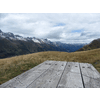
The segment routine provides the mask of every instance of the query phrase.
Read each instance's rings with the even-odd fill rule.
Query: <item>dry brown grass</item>
[[[37,65],[47,60],[65,61],[69,61],[80,62],[87,63],[85,62],[93,64],[96,69],[100,72],[100,49],[93,49],[95,50],[83,51],[70,53],[64,52],[58,52],[54,51],[42,52],[30,54],[18,56],[13,57],[4,59],[0,59],[0,84],[1,84],[18,75],[24,72]]]

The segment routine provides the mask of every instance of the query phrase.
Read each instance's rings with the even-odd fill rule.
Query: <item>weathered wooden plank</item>
[[[66,67],[65,68],[64,72],[58,85],[58,88],[83,88],[83,85],[80,72],[79,63],[77,62],[68,62]]]
[[[87,63],[88,68],[90,68],[100,75],[100,74],[92,64]]]
[[[80,75],[80,71],[79,64],[78,62],[68,62],[68,66],[67,64],[69,70],[70,67],[70,72],[79,73]]]
[[[45,61],[37,66],[21,74],[5,83],[1,85],[0,84],[0,88],[18,88],[49,88],[80,88],[84,87],[89,88],[100,88],[100,73],[94,68],[92,64],[84,63],[73,62],[69,62],[57,61]]]
[[[38,77],[44,72],[51,66],[53,65],[54,61],[47,61],[45,62],[44,62],[41,64],[29,70],[24,73],[23,73],[20,75],[19,75],[16,77],[5,83],[0,86],[2,88],[3,87],[8,88],[12,87],[10,88],[21,88],[26,87]]]
[[[29,85],[28,88],[56,88],[60,78],[65,67],[67,62],[62,62],[58,61],[60,62],[57,61],[54,65],[49,68],[46,72],[41,75],[41,77],[40,77]]]
[[[90,64],[86,63],[80,63],[80,66],[82,74],[84,85],[85,88],[100,88],[100,75],[98,71]]]
[[[48,62],[46,61],[33,68],[25,72],[20,75],[19,75],[12,79],[6,82],[1,85],[0,84],[1,89],[3,87],[5,87],[11,83],[16,81],[17,79],[18,81],[18,77],[24,77],[22,78],[26,77],[25,78],[34,70],[35,70],[40,67],[43,63]]]

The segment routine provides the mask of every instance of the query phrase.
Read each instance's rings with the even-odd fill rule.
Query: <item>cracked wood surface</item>
[[[0,84],[0,88],[100,88],[100,74],[91,64],[85,63],[72,62],[58,61],[46,61],[29,70],[4,83],[1,86]]]

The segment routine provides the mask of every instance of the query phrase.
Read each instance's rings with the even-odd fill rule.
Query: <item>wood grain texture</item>
[[[20,75],[19,75],[16,77],[5,83],[0,86],[0,87],[11,88],[22,88],[26,87],[38,77],[51,66],[53,65],[54,61],[47,61],[45,62],[44,62],[41,64],[29,70],[24,73],[23,73]]]
[[[59,61],[46,61],[29,70],[4,83],[1,86],[0,84],[0,88],[100,88],[100,73],[94,68],[92,64],[84,63],[73,62]]]
[[[82,81],[79,67],[79,63],[75,62],[77,63],[73,62],[68,62],[68,63],[65,69],[61,79],[58,85],[58,88],[83,88],[83,84]]]
[[[57,85],[63,71],[65,67],[66,63],[67,62],[54,62],[56,63],[52,66],[45,72],[40,76],[42,77],[40,77],[31,84],[27,87],[29,88],[56,88]]]
[[[80,63],[80,67],[82,72],[83,79],[85,87],[86,88],[100,88],[100,75],[98,71],[90,64],[86,63]]]

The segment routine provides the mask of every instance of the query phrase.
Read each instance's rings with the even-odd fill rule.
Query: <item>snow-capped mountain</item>
[[[58,46],[58,45],[62,45],[63,44],[65,45],[66,43],[61,43],[61,42],[52,42],[50,40],[47,39],[40,39],[35,37],[27,37],[27,38],[25,38],[19,35],[14,35],[13,33],[10,32],[7,32],[5,33],[5,32],[3,32],[0,30],[0,36],[1,38],[5,38],[9,40],[10,39],[11,40],[33,41],[33,42],[42,44],[42,43],[46,43],[46,44],[53,44],[53,45]],[[82,45],[82,44],[73,44],[73,45]],[[71,45],[72,45],[72,44]],[[84,44],[83,45],[84,45]]]
[[[33,40],[31,41],[38,43],[42,44],[40,43],[45,43],[49,44],[52,43],[50,40],[46,39],[41,39],[34,37],[29,37],[25,38],[21,36],[17,35],[14,35],[14,34],[10,32],[6,32],[6,33],[1,31],[0,29],[0,37],[3,38],[14,40],[18,40],[27,41]]]
[[[2,32],[0,29],[0,58],[8,57],[11,56],[24,54],[37,52],[46,51],[60,51],[69,52],[73,52],[83,47],[86,44],[69,44],[58,42],[53,42],[47,39],[41,39],[34,37],[26,37],[26,38],[19,35],[14,35],[13,33],[9,32]]]
[[[26,39],[21,36],[17,35],[12,34],[14,33],[8,32],[6,33],[1,31],[0,29],[0,37],[3,38],[14,40],[21,40],[26,41]]]

